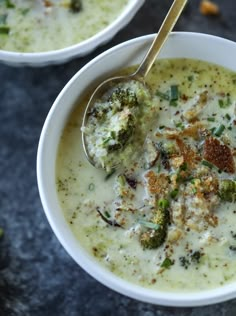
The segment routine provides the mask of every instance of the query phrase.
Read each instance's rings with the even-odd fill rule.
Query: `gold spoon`
[[[110,90],[111,86],[116,86],[122,82],[133,80],[144,82],[144,79],[148,73],[156,59],[156,58],[167,39],[169,34],[172,30],[176,23],[179,17],[187,2],[187,0],[174,0],[174,1],[161,26],[152,44],[138,68],[133,74],[122,76],[113,77],[105,80],[97,87],[90,98],[84,113],[82,125],[82,139],[84,151],[89,162],[94,166],[98,168],[93,160],[90,156],[88,152],[85,133],[83,131],[87,123],[90,110],[94,105],[96,100],[98,100],[101,95]]]

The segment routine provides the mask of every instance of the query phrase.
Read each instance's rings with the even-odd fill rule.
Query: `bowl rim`
[[[82,57],[96,49],[99,46],[104,44],[110,40],[123,28],[130,22],[140,8],[144,4],[145,0],[129,0],[122,11],[113,22],[109,24],[99,32],[85,40],[76,44],[71,45],[64,48],[42,52],[22,52],[2,50],[0,48],[0,61],[12,65],[16,65],[43,66],[52,64],[56,64],[66,62],[70,60],[75,57]]]
[[[203,306],[222,302],[236,297],[236,281],[220,287],[196,292],[174,292],[153,290],[139,286],[124,280],[118,277],[103,267],[85,251],[71,231],[68,236],[69,225],[60,223],[51,212],[49,204],[50,197],[45,187],[47,182],[47,175],[43,169],[45,166],[44,158],[47,142],[47,136],[51,137],[49,131],[51,122],[53,121],[54,113],[61,110],[62,104],[61,99],[67,95],[76,82],[87,70],[95,65],[108,56],[118,52],[125,47],[140,43],[150,43],[156,34],[149,34],[129,40],[113,47],[99,55],[89,62],[72,77],[59,94],[53,104],[48,114],[42,129],[39,141],[36,166],[37,172],[37,178],[39,193],[44,211],[52,229],[58,239],[66,251],[75,261],[75,262],[94,278],[109,288],[119,293],[143,302],[167,306],[180,307],[186,307]],[[186,32],[174,32],[170,34],[170,40],[176,37],[180,39],[188,40],[192,39],[218,42],[221,45],[233,46],[236,51],[236,43],[230,40],[217,36],[200,33]],[[70,113],[73,108],[72,104],[69,111]],[[79,253],[75,253],[75,247]],[[61,132],[65,125],[60,128]]]

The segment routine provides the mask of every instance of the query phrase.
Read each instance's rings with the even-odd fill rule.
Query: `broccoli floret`
[[[111,95],[110,97],[103,102],[102,103],[100,102],[90,110],[89,114],[99,120],[104,119],[108,112],[112,111],[113,115],[118,112],[119,112],[123,111],[125,107],[129,108],[129,109],[137,105],[138,103],[136,95],[131,89],[125,89],[117,88]]]
[[[82,1],[80,0],[71,0],[70,3],[70,10],[74,13],[78,13],[82,8]]]
[[[155,249],[159,247],[163,244],[165,240],[167,235],[167,231],[169,220],[169,214],[168,205],[167,203],[161,204],[159,202],[159,206],[156,211],[151,221],[153,224],[157,224],[159,228],[155,229],[150,228],[145,231],[145,232],[141,233],[140,238],[140,242],[144,249]]]
[[[99,121],[105,120],[106,118],[107,113],[112,110],[111,109],[110,104],[107,102],[103,103],[99,103],[91,109],[89,110],[88,115],[94,118]]]
[[[138,101],[137,98],[136,93],[129,88],[125,89],[117,88],[112,94],[109,99],[109,101],[113,104],[117,104],[119,110],[123,110],[124,106],[125,107],[131,108],[138,105]]]
[[[118,130],[112,130],[111,133],[110,132],[112,142],[107,142],[107,150],[109,153],[123,148],[126,144],[130,138],[134,130],[135,126],[135,121],[134,116],[130,113],[129,113],[123,122],[123,123],[120,129]]]
[[[188,267],[192,264],[200,264],[201,256],[204,254],[199,251],[196,251],[191,254],[187,254],[187,256],[183,256],[179,257],[180,265],[186,269],[188,269]]]
[[[236,181],[231,180],[227,179],[226,179],[219,182],[219,193],[221,200],[225,201],[232,202],[236,201]]]

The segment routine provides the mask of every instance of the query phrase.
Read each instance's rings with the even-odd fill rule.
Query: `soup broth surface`
[[[32,1],[28,0],[0,1],[0,49],[9,51],[24,52],[41,52],[60,49],[79,43],[93,36],[97,33],[101,31],[116,19],[128,2],[128,0],[111,1],[107,0],[52,0],[48,1],[38,0]]]
[[[97,263],[122,278],[144,287],[164,291],[196,291],[218,287],[236,280],[236,215],[235,194],[236,108],[236,74],[219,66],[201,61],[186,59],[164,59],[156,62],[146,79],[150,92],[150,98],[144,108],[136,130],[131,141],[127,146],[136,146],[135,152],[128,151],[127,158],[121,167],[108,173],[104,170],[95,169],[86,161],[81,141],[81,124],[83,111],[87,100],[78,104],[67,123],[62,136],[58,151],[56,174],[56,184],[58,195],[65,218],[79,242],[95,259]],[[158,217],[164,210],[168,212],[168,221],[164,225]],[[160,245],[154,237],[160,233],[161,229],[165,229]],[[145,131],[145,138],[139,138],[143,131]],[[131,73],[134,68],[125,70]]]

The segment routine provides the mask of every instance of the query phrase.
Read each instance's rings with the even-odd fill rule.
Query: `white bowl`
[[[0,50],[0,60],[6,64],[14,66],[26,65],[31,66],[43,66],[51,64],[59,64],[68,61],[74,57],[81,57],[91,52],[100,45],[104,44],[113,38],[117,33],[120,30],[128,24],[143,4],[145,0],[129,0],[123,11],[121,13],[115,20],[101,31],[84,41],[79,43],[62,49],[45,52],[33,53],[27,53],[15,52]]]
[[[155,35],[149,35],[125,42],[103,53],[90,62],[79,71],[67,84],[61,92],[54,103],[48,115],[43,128],[39,143],[37,159],[37,169],[38,185],[42,204],[49,222],[54,232],[61,243],[74,260],[85,270],[96,279],[105,285],[118,292],[139,300],[162,305],[173,306],[193,306],[206,305],[227,300],[236,297],[236,282],[214,289],[191,293],[180,293],[164,292],[147,289],[130,283],[119,278],[98,264],[81,246],[73,234],[62,213],[57,195],[55,183],[55,165],[58,146],[63,129],[75,103],[78,99],[88,87],[93,80],[122,67],[129,66],[140,62],[153,39]],[[236,43],[218,37],[195,33],[172,33],[158,58],[176,58],[180,57],[191,58],[212,62],[218,64],[236,71]]]

